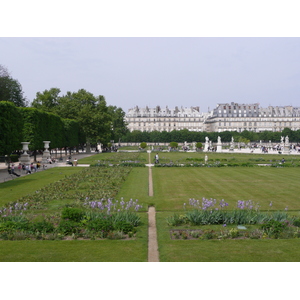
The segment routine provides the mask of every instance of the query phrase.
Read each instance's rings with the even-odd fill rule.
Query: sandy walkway
[[[155,214],[156,216],[155,207],[151,206],[148,211],[148,258],[148,262],[159,262],[159,256],[157,238],[156,223],[156,219]]]
[[[150,205],[148,212],[148,262],[159,262],[159,256],[157,239],[156,220],[156,214],[155,207],[151,206]],[[149,170],[149,196],[153,196],[153,186],[152,173],[152,169],[150,153],[149,154],[149,166],[148,164]]]

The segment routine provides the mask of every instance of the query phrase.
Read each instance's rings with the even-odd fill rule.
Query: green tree
[[[26,100],[23,94],[22,87],[18,80],[12,78],[6,68],[1,65],[0,66],[0,101],[8,101],[12,102],[18,107],[25,107],[26,105]]]
[[[20,150],[21,148],[23,123],[21,114],[17,107],[12,103],[8,101],[0,101],[0,112],[1,110],[0,119],[0,155],[8,155],[12,152],[16,150]]]
[[[111,140],[114,140],[115,142],[119,142],[124,135],[128,132],[127,124],[125,121],[125,113],[122,109],[115,106],[108,106],[107,112],[110,116],[112,120],[111,127]]]
[[[38,92],[36,93],[36,97],[33,101],[32,103],[32,107],[43,110],[44,111],[56,113],[57,107],[59,104],[60,97],[59,95],[61,91],[57,88],[51,88],[50,90],[46,90],[42,93]]]
[[[64,96],[59,96],[60,90],[57,88],[51,88],[50,90],[46,90],[41,93],[37,93],[37,97],[33,101],[32,106],[44,110],[42,111],[52,112],[64,119],[73,119],[77,121],[82,131],[87,143],[94,143],[99,142],[106,144],[110,141],[112,132],[112,118],[108,111],[108,108],[104,96],[100,96],[96,97],[91,93],[83,89],[81,89],[76,92],[67,92]]]
[[[150,138],[151,142],[157,143],[160,142],[160,132],[156,130],[155,130],[151,132],[150,133]]]

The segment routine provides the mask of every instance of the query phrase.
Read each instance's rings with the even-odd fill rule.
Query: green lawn
[[[72,174],[82,171],[82,168],[60,167],[56,167],[47,170],[41,171],[9,181],[0,184],[0,207],[6,203],[12,201],[16,201],[20,198],[26,195],[34,192],[49,184],[60,180]]]
[[[176,212],[183,212],[183,204],[188,202],[191,197],[200,200],[204,197],[219,200],[223,199],[230,204],[228,209],[234,209],[237,200],[251,200],[260,204],[262,210],[283,210],[287,207],[291,213],[299,215],[300,205],[299,189],[300,173],[300,168],[242,167],[204,168],[183,167],[161,168],[152,168],[154,189],[154,197],[148,197],[148,168],[134,167],[131,171],[117,194],[116,199],[123,197],[125,201],[138,199],[143,208],[141,212],[142,224],[138,229],[137,238],[133,240],[119,240],[85,241],[80,240],[64,241],[0,241],[0,261],[147,261],[147,213],[148,205],[155,205],[157,212],[157,225],[160,260],[165,262],[192,261],[300,261],[300,239],[269,240],[172,240],[169,233],[172,228],[167,225],[166,217]],[[75,172],[79,172],[82,168],[54,168],[48,170],[0,184],[0,205],[13,201],[46,185],[61,179]],[[78,163],[90,163],[100,160],[111,160],[115,162],[123,160],[127,155],[123,153],[106,153],[93,156]],[[185,160],[192,156],[196,158],[204,157],[204,153],[160,153],[160,158],[167,160]],[[137,158],[147,163],[148,159],[148,153],[140,153]],[[252,159],[253,155],[244,155],[239,156],[243,160]],[[269,206],[270,201],[274,202],[271,209]],[[234,159],[240,161],[237,154]],[[272,159],[262,154],[263,158]],[[230,156],[224,154],[227,160]],[[151,153],[152,160],[155,153]],[[287,161],[293,157],[286,157]],[[282,157],[277,155],[277,159]]]
[[[133,240],[73,240],[53,241],[43,240],[33,241],[29,240],[21,241],[0,241],[0,261],[3,262],[147,262],[147,217],[146,213],[141,213],[141,218],[142,224],[138,228],[137,237]]]
[[[265,167],[249,168],[245,167],[231,168],[153,168],[154,191],[154,195],[153,199],[156,205],[157,210],[177,210],[183,208],[183,203],[187,203],[191,197],[200,200],[204,197],[219,200],[224,199],[233,209],[236,204],[237,200],[251,200],[260,204],[263,210],[269,209],[270,200],[273,202],[273,209],[284,210],[287,206],[289,210],[299,210],[300,204],[300,199],[298,193],[298,189],[300,178],[300,170],[297,168],[275,168]]]
[[[157,215],[158,241],[160,257],[161,262],[300,262],[300,239],[265,239],[255,240],[251,239],[241,240],[232,240],[228,239],[224,240],[172,240],[170,237],[170,228],[166,222],[166,217],[171,214],[167,212],[158,212]],[[201,226],[193,228],[201,228]]]

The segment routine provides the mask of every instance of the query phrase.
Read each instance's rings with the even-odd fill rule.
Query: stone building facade
[[[160,131],[165,131],[169,132],[175,130],[187,129],[191,131],[204,131],[203,128],[206,114],[200,112],[200,107],[181,108],[175,107],[174,109],[164,108],[157,106],[154,108],[140,108],[137,106],[134,108],[129,110],[125,117],[128,127],[130,131],[137,130],[150,132],[155,130]]]
[[[125,118],[130,131],[137,130],[150,132],[155,130],[160,131],[168,131],[186,129],[193,131],[219,132],[228,131],[236,131],[241,132],[245,130],[257,132],[268,131],[276,131],[280,132],[285,128],[289,128],[292,130],[296,130],[300,129],[300,108],[291,106],[270,106],[266,108],[260,107],[259,103],[243,104],[232,102],[230,103],[219,103],[216,108],[209,112],[205,113],[201,113],[199,107],[181,108],[176,107],[173,109],[157,107],[155,108],[140,108],[137,106],[129,110]]]

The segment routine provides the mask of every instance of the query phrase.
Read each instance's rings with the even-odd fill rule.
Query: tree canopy
[[[114,106],[108,106],[103,95],[96,96],[82,88],[76,92],[68,92],[64,95],[60,96],[60,89],[56,88],[52,88],[38,93],[32,103],[32,106],[39,109],[56,114],[62,118],[73,119],[77,121],[85,136],[87,141],[93,143],[99,142],[106,144],[111,140],[117,141],[120,137],[126,133],[127,129],[124,120],[125,114],[122,109]]]
[[[7,69],[4,66],[0,65],[0,101],[6,101],[13,102],[16,106],[21,107],[25,107],[26,105],[26,100],[24,96],[23,95],[22,87],[18,80],[12,78],[9,73]]]
[[[21,113],[14,104],[8,101],[2,101],[0,104],[0,109],[1,113],[0,118],[0,155],[9,155],[13,151],[21,148],[22,134],[22,130],[23,126]]]

